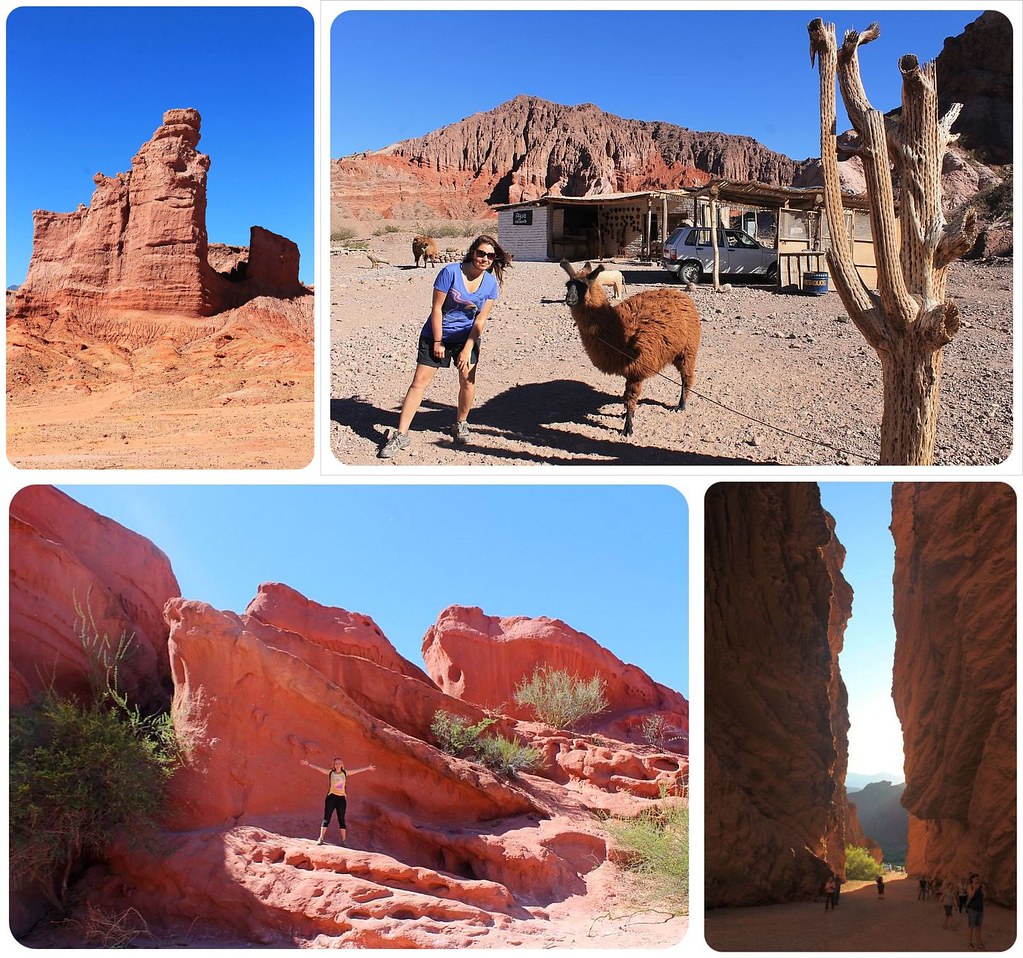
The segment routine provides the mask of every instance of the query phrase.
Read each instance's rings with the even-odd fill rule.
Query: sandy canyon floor
[[[934,899],[917,901],[917,882],[904,879],[886,881],[884,901],[879,899],[873,882],[849,882],[843,888],[838,909],[825,912],[823,903],[796,903],[759,907],[710,910],[706,917],[705,935],[709,945],[717,951],[788,951],[849,952],[891,951],[945,952],[970,950],[966,917],[953,913],[954,928],[943,929],[944,912]],[[1015,911],[988,903],[982,930],[985,948],[989,951],[1006,951],[1015,941]]]
[[[725,293],[702,284],[692,294],[704,322],[696,382],[685,412],[672,412],[679,390],[672,366],[645,384],[632,438],[621,438],[623,379],[602,374],[589,365],[564,300],[566,274],[554,263],[516,263],[509,273],[484,337],[470,443],[456,448],[449,438],[458,383],[454,370],[440,370],[412,427],[414,446],[393,461],[377,460],[377,448],[396,425],[398,410],[414,371],[417,335],[428,313],[436,267],[413,268],[411,233],[371,237],[368,248],[390,264],[373,269],[365,253],[331,250],[331,448],[338,461],[350,465],[744,465],[868,465],[877,462],[882,401],[880,364],[833,291],[823,296],[780,294],[761,286],[735,284]],[[949,289],[962,311],[962,330],[945,350],[936,465],[992,465],[1009,456],[1012,440],[1012,260],[983,263],[958,263],[951,268]],[[618,260],[631,294],[673,281],[659,265]],[[438,246],[465,249],[470,239],[444,240]]]

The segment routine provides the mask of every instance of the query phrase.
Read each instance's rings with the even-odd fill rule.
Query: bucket
[[[802,284],[803,292],[810,295],[822,295],[827,293],[829,288],[829,275],[825,272],[804,272],[802,279]]]

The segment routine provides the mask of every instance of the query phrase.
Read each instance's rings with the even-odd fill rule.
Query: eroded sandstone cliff
[[[131,643],[120,671],[122,688],[147,711],[156,711],[169,705],[171,690],[167,641],[169,629],[163,617],[163,605],[180,591],[168,559],[154,544],[49,486],[27,486],[13,497],[9,512],[10,573],[9,580],[9,681],[11,706],[20,706],[51,685],[60,694],[88,695],[89,655],[80,638],[103,640],[105,635],[115,648],[123,634]]]
[[[907,782],[901,803],[911,812],[908,867],[911,872],[954,879],[975,871],[981,873],[992,899],[1015,905],[1016,859],[1016,498],[1011,486],[995,483],[894,484],[892,531],[895,542],[894,613],[897,636],[892,694],[904,731]]]
[[[846,838],[847,698],[837,662],[850,612],[853,592],[841,574],[845,551],[834,535],[834,520],[822,509],[816,485],[803,483],[769,484],[735,483],[712,486],[706,497],[706,855],[706,902],[708,906],[760,904],[813,898],[830,871],[843,874]]]
[[[169,663],[175,725],[189,748],[188,764],[173,778],[164,829],[140,843],[127,836],[102,866],[91,869],[76,890],[77,899],[112,914],[134,907],[155,931],[228,936],[235,941],[290,946],[463,947],[484,936],[489,944],[576,944],[617,893],[613,845],[603,819],[609,814],[630,816],[684,800],[689,782],[686,749],[633,742],[613,730],[672,708],[680,726],[689,714],[686,700],[605,653],[592,639],[552,620],[496,620],[476,610],[448,609],[430,634],[444,633],[452,622],[513,622],[516,639],[548,661],[586,661],[614,689],[638,689],[642,702],[618,701],[596,736],[560,732],[449,694],[393,647],[370,616],[317,604],[287,586],[267,582],[240,615],[179,597],[172,586],[163,610],[162,666],[153,666],[149,681],[161,690]],[[482,764],[440,751],[430,725],[441,710],[474,722],[494,718],[490,731],[538,748],[543,765],[531,773],[497,775]],[[24,534],[14,559],[41,550],[37,573],[66,560],[51,547],[65,521],[77,523],[86,542],[98,540],[108,561],[98,578],[106,590],[129,574],[118,566],[120,556],[144,569],[145,539],[88,532],[78,513],[53,509],[64,497],[45,492],[34,510],[51,514],[49,525],[12,521]],[[326,786],[324,776],[301,762],[327,767],[337,755],[351,768],[376,766],[349,779],[348,847],[315,844]],[[477,667],[486,680],[471,686],[487,699],[487,683],[501,673],[488,662],[487,647],[476,647],[462,666],[468,675]],[[680,937],[677,919],[644,941],[664,945]],[[30,620],[11,640],[30,650],[36,639]]]
[[[252,228],[250,249],[240,252],[230,272],[218,273],[210,264],[206,223],[208,156],[198,151],[201,117],[195,109],[167,110],[161,125],[133,158],[130,172],[108,176],[97,172],[92,203],[68,214],[35,210],[33,252],[27,276],[15,295],[11,312],[15,317],[45,317],[51,323],[57,313],[71,312],[82,318],[104,311],[128,310],[184,316],[210,316],[260,295],[292,297],[306,293],[298,278],[298,249],[293,242],[259,227]]]

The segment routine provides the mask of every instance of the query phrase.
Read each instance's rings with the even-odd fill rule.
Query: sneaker
[[[395,457],[399,452],[410,447],[411,443],[411,436],[407,433],[395,432],[383,447],[379,450],[378,455],[379,458],[387,459]]]
[[[466,421],[457,421],[452,428],[452,436],[454,444],[463,444],[469,441],[471,432]]]

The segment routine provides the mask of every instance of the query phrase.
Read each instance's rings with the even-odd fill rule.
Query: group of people
[[[957,881],[921,876],[918,880],[918,900],[937,900],[944,913],[943,929],[954,930],[958,927],[957,918],[965,912],[969,931],[969,947],[974,950],[985,950],[982,935],[985,895],[984,886],[979,873],[971,873],[968,878],[962,878]],[[826,911],[837,908],[842,880],[832,873],[824,883],[822,891]],[[875,880],[879,899],[884,901],[885,883],[883,875],[878,874]]]
[[[985,890],[979,874],[971,873],[968,878],[961,878],[957,881],[921,876],[918,880],[918,900],[936,899],[944,911],[943,929],[955,930],[958,926],[957,919],[965,910],[969,932],[969,945],[971,949],[985,950],[982,937],[982,930],[984,910]]]

